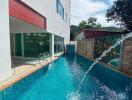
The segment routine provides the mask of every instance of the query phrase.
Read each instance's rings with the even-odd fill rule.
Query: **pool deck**
[[[51,58],[50,60],[50,58],[47,58],[48,62],[46,61],[43,62],[43,60],[41,63],[29,65],[23,65],[19,66],[14,69],[13,68],[8,78],[3,81],[4,80],[0,80],[0,91],[1,91],[17,82],[22,79],[36,71],[47,65],[52,62],[53,61],[57,60],[63,53],[58,53],[60,54],[57,54],[52,57]],[[51,62],[51,59],[53,60]]]

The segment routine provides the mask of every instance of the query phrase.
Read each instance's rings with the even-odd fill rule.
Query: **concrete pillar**
[[[132,76],[132,53],[131,55],[132,51],[132,37],[127,39],[123,42],[122,58],[121,61],[122,63],[121,64],[122,70],[123,72],[128,74],[128,75]]]
[[[123,43],[121,43],[120,46],[120,52],[119,57],[120,61],[119,64],[121,73],[123,69],[122,70],[122,65],[123,55],[123,51],[124,47],[123,49]],[[120,36],[123,38],[124,36],[125,35]]]
[[[50,53],[52,57],[54,54],[54,34],[51,34],[50,37]]]
[[[9,76],[10,73],[11,75],[11,59],[10,44],[10,39],[9,24],[9,2],[8,4],[9,0],[0,0],[0,28],[1,26],[0,31],[0,36],[1,34],[0,39],[0,81],[3,80]]]

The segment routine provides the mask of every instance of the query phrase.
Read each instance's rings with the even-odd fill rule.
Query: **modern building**
[[[60,52],[64,51],[64,44],[69,43],[70,37],[70,0],[20,0],[1,0],[0,3],[0,23],[1,21],[0,27],[1,27],[0,31],[1,35],[0,40],[0,51],[1,49],[0,56],[1,57],[0,64],[0,75],[3,79],[7,77],[11,70],[11,66],[12,58],[17,57],[27,57],[34,58],[38,57],[39,54],[43,52],[47,52],[53,55]]]

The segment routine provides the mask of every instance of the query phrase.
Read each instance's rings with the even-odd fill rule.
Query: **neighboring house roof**
[[[102,30],[94,30],[84,29],[84,31],[83,29],[81,33],[80,31],[80,34],[75,37],[75,40],[87,39],[98,37],[103,36],[109,36],[119,34],[125,34],[122,32],[113,32]],[[80,39],[78,39],[78,38],[79,38]]]

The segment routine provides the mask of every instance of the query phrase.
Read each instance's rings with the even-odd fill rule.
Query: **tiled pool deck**
[[[37,63],[39,64],[29,65],[22,65],[15,68],[15,74],[13,68],[11,72],[11,73],[9,77],[3,81],[4,80],[0,80],[0,91],[10,86],[20,80],[31,74],[36,71],[40,69],[46,65],[52,62],[51,61],[51,59],[52,59],[52,61],[54,61],[59,58],[60,55],[62,55],[62,53],[58,53],[60,54],[57,54],[52,57],[51,58],[50,60],[50,58],[47,58],[48,62],[46,61],[40,63],[42,64]]]

